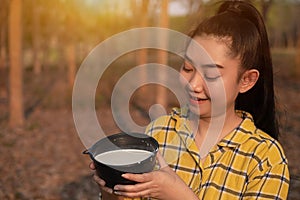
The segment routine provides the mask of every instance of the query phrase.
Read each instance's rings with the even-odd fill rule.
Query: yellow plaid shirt
[[[199,150],[194,142],[193,135],[188,125],[187,120],[188,110],[184,109],[174,109],[171,115],[161,117],[149,124],[146,133],[156,139],[159,143],[161,153],[169,165],[178,174],[200,199],[287,199],[289,184],[289,175],[286,157],[280,144],[275,140],[262,131],[255,127],[252,117],[248,112],[236,111],[243,119],[242,123],[211,149],[203,164],[199,155]]]

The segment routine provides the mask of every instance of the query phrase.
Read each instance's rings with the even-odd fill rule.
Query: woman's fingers
[[[120,191],[114,191],[114,194],[122,196],[124,196],[132,198],[145,197],[143,198],[152,197],[153,195],[150,190],[141,190],[143,191],[136,192]]]
[[[94,174],[93,177],[95,182],[99,184],[99,185],[103,187],[104,185],[105,187],[105,181],[98,176],[99,175]]]
[[[102,187],[101,190],[106,192],[110,194],[113,194],[113,190],[110,188],[106,187]]]
[[[156,187],[152,186],[150,181],[145,183],[140,183],[133,185],[116,185],[114,188],[114,193],[117,195],[119,195],[133,198],[138,197],[153,197],[154,194],[155,196],[154,192],[156,189]]]
[[[123,191],[132,192],[137,192],[149,189],[149,188],[153,188],[151,181],[152,181],[153,172],[149,173],[141,174],[123,174],[122,176],[127,179],[138,182],[137,184],[133,185],[116,185],[114,188],[114,190],[120,191],[119,190]]]
[[[89,168],[92,170],[95,170],[95,167],[94,162],[92,162],[89,164]]]
[[[153,176],[155,176],[156,172],[149,172],[151,173],[139,174],[124,174],[123,176],[124,178],[132,180],[138,182],[140,182],[134,185],[116,185],[114,188],[114,194],[119,195],[133,198],[138,197],[153,197],[153,196],[158,189],[157,185],[153,183]]]
[[[150,182],[145,182],[147,183],[138,183],[134,185],[116,185],[114,188],[115,191],[133,192],[137,192],[149,189],[150,187],[152,188],[150,184],[148,183]]]
[[[111,188],[105,187],[105,183],[106,184],[104,180],[100,178],[99,177],[99,176],[95,174],[93,175],[94,181],[98,184],[99,184],[100,187],[102,191],[104,191],[110,194],[114,193],[113,192],[113,190]]]
[[[151,180],[152,174],[153,173],[155,172],[151,172],[149,173],[139,174],[135,174],[127,173],[122,175],[123,178],[137,182],[146,182]]]
[[[168,165],[160,153],[161,152],[157,152],[157,156],[156,157],[158,161],[158,163],[160,167],[160,168],[164,168],[164,167],[168,166]]]

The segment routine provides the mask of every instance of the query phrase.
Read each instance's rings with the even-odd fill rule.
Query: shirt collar
[[[175,127],[174,127],[181,140],[186,147],[188,147],[188,149],[194,151],[198,153],[198,150],[195,144],[194,139],[194,134],[191,128],[189,119],[188,117],[190,112],[188,108],[189,107],[184,107],[180,108],[174,108],[172,109],[171,118],[176,121],[175,123]]]
[[[173,108],[171,114],[172,120],[173,118],[176,122],[175,128],[178,133],[183,135],[192,137],[193,135],[190,126],[191,128],[190,123],[188,119],[189,113],[190,112],[187,106],[186,106],[182,108]]]
[[[179,108],[175,108],[173,109],[171,114],[171,118],[176,121],[175,124],[175,128],[176,132],[180,138],[181,141],[184,145],[187,151],[189,151],[192,156],[197,162],[198,163],[200,163],[200,158],[201,160],[200,153],[198,147],[197,147],[194,139],[194,135],[190,125],[189,116],[190,112],[188,108],[189,107],[184,107],[180,109]]]
[[[239,126],[237,127],[233,130],[220,141],[217,145],[217,146],[233,148],[242,144],[247,141],[256,130],[257,128],[255,127],[253,118],[251,114],[247,112],[238,110],[236,112],[238,116],[239,116],[243,119]],[[186,143],[188,140],[188,138],[193,139],[194,135],[190,127],[189,120],[188,121],[189,111],[188,107],[184,107],[182,108],[173,108],[172,111],[171,116],[176,122],[175,128],[177,132]]]

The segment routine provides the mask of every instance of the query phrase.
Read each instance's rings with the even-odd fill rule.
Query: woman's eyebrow
[[[214,68],[218,68],[223,69],[224,67],[224,66],[217,64],[204,64],[200,66],[203,66],[201,67]]]
[[[224,68],[224,66],[217,64],[211,63],[209,64],[201,64],[201,67],[213,68],[217,68],[222,69]],[[194,66],[200,66],[198,65],[186,54],[184,56],[184,59],[188,61],[188,62]]]
[[[184,59],[188,61],[188,62],[194,66],[196,66],[196,64],[190,57],[189,58],[187,54],[184,54]]]

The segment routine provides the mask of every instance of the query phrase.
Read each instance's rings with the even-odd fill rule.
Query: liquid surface
[[[97,161],[107,165],[119,165],[119,166],[123,165],[127,165],[140,162],[146,159],[152,155],[153,155],[152,152],[146,151],[147,150],[129,149],[121,149],[117,150],[110,151],[97,155],[95,158]]]

